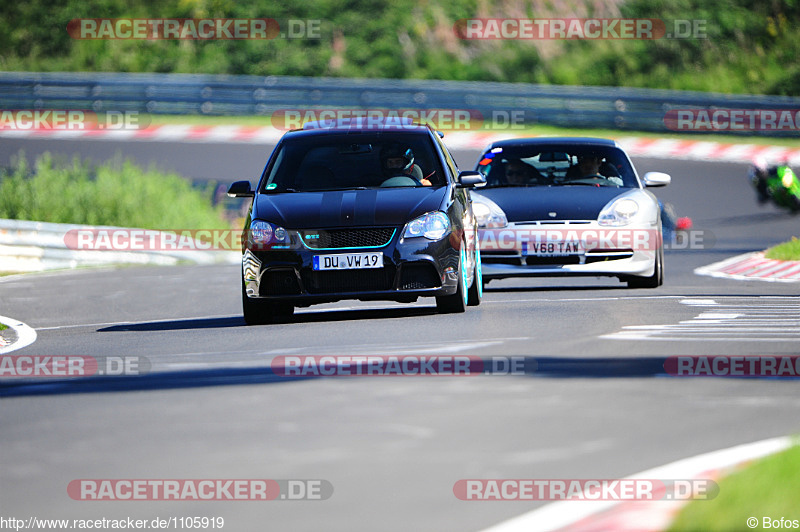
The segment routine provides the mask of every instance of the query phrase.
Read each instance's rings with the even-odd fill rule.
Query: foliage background
[[[323,76],[472,80],[581,85],[626,86],[745,93],[800,95],[800,42],[790,28],[800,17],[800,3],[796,0],[600,0],[588,1],[554,0],[396,0],[390,3],[377,0],[315,0],[287,3],[262,0],[238,3],[233,0],[67,0],[56,6],[48,0],[0,3],[0,71],[91,71]],[[482,17],[542,18],[587,17],[659,18],[666,21],[699,19],[706,21],[707,39],[635,41],[631,40],[558,41],[460,40],[452,28],[458,19]],[[320,39],[296,39],[204,41],[74,40],[66,32],[66,24],[73,18],[189,18],[212,17],[239,18],[264,17],[278,19],[283,30],[288,19],[321,20]]]

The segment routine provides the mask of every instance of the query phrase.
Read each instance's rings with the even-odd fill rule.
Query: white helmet
[[[766,159],[762,156],[757,156],[752,160],[752,165],[754,169],[760,172],[766,172],[768,165]]]

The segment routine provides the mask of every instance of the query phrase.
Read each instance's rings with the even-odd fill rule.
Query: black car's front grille
[[[313,271],[306,270],[301,273],[302,280],[306,291],[311,294],[330,294],[354,292],[366,292],[391,290],[393,286],[395,267],[386,266],[382,268],[353,270]]]
[[[268,271],[263,274],[259,287],[259,295],[264,296],[293,295],[300,294],[300,287],[294,270],[278,270],[274,271]]]
[[[400,290],[406,290],[437,288],[441,286],[441,281],[433,264],[422,262],[417,263],[409,263],[401,265],[400,284]]]
[[[378,247],[382,247],[389,244],[395,232],[395,228],[349,228],[345,229],[307,230],[299,231],[306,246],[313,249],[332,249]]]

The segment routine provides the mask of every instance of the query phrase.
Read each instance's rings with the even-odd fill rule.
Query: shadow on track
[[[143,331],[161,331],[195,329],[207,329],[237,327],[245,325],[243,318],[239,316],[234,316],[230,317],[208,318],[160,321],[140,323],[122,324],[97,329],[97,332],[120,332]]]
[[[36,396],[43,395],[56,395],[76,393],[93,393],[175,389],[228,385],[257,384],[268,384],[301,380],[306,380],[311,377],[288,377],[275,374],[269,366],[258,368],[229,368],[158,372],[133,376],[108,376],[30,381],[20,381],[6,380],[0,381],[0,397]]]
[[[310,323],[332,321],[348,321],[378,319],[392,319],[436,315],[437,313],[435,305],[427,307],[418,307],[354,310],[344,310],[314,311],[302,312],[291,317],[289,323]]]
[[[356,310],[337,310],[301,312],[290,317],[276,321],[276,324],[308,323],[334,321],[351,321],[362,320],[408,318],[406,317],[432,315],[437,313],[435,307],[418,307]],[[142,332],[241,327],[247,327],[241,315],[232,317],[208,318],[160,321],[114,325],[98,329],[97,332]]]
[[[321,377],[317,375],[285,376],[281,368],[263,367],[222,368],[161,372],[132,376],[108,376],[30,381],[19,381],[11,379],[0,380],[0,397],[12,397],[68,394],[75,393],[100,393],[174,389],[235,385],[273,384],[315,379],[361,379],[365,376],[346,375]],[[670,374],[664,366],[674,367],[675,362],[668,364],[669,357],[503,357],[498,371],[497,357],[482,358],[477,365],[469,365],[476,374],[492,378],[518,378],[531,377],[565,379],[574,378],[587,379],[602,378],[641,378],[664,377],[688,378]],[[713,377],[702,376],[693,378],[727,378],[785,380],[792,377],[719,376]],[[508,359],[523,358],[522,366],[516,366],[516,374],[509,373]],[[449,375],[439,374],[436,379],[427,381],[434,387]],[[380,379],[392,378],[381,374]]]
[[[579,292],[584,291],[625,290],[629,290],[625,284],[618,285],[602,286],[545,286],[525,287],[521,286],[505,287],[496,287],[488,285],[484,286],[484,292],[491,293],[505,293],[526,292],[550,292],[573,291]]]

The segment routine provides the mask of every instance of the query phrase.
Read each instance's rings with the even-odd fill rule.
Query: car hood
[[[627,188],[579,186],[559,186],[543,187],[522,187],[492,188],[480,190],[479,194],[492,200],[504,211],[509,222],[545,220],[596,220],[603,207],[616,197],[635,189]]]
[[[422,214],[440,209],[448,189],[447,187],[400,187],[379,189],[257,194],[252,218],[268,221],[291,229],[308,228],[320,229],[347,226],[400,226]]]

